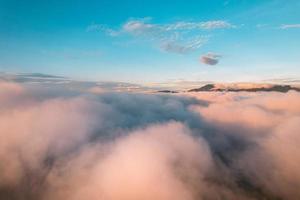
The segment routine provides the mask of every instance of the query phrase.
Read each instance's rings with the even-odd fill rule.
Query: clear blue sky
[[[200,81],[206,80],[217,81],[252,81],[276,78],[300,78],[300,0],[206,0],[184,1],[169,0],[164,1],[152,0],[147,1],[105,0],[92,1],[86,0],[0,0],[0,72],[36,72],[85,79],[106,81],[145,82],[162,82],[175,80]],[[208,57],[219,62],[214,65],[204,63],[201,57]]]

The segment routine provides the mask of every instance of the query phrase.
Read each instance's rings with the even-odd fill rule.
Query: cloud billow
[[[222,198],[247,200],[256,199],[288,199],[295,200],[300,198],[300,194],[297,189],[300,184],[299,163],[299,154],[300,94],[296,92],[280,93],[227,93],[209,92],[172,95],[114,93],[103,92],[95,93],[81,90],[76,93],[70,93],[66,87],[55,95],[46,95],[47,87],[40,85],[40,90],[12,82],[0,82],[0,160],[0,199],[52,200],[71,199],[78,200],[103,198],[109,200],[143,199],[174,200],[218,199]]]

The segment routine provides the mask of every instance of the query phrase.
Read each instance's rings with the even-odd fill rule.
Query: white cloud
[[[153,24],[147,23],[146,24],[146,20],[142,19],[143,20],[131,20],[127,22],[122,26],[122,30],[125,32],[135,34],[143,34],[154,31],[159,31],[156,29],[160,28],[158,26]]]
[[[221,29],[234,28],[235,26],[225,21],[218,20],[220,21],[213,21],[201,22],[197,24],[196,24],[199,29]]]
[[[180,21],[168,24],[158,24],[150,23],[150,19],[140,19],[138,20],[130,20],[123,25],[122,28],[124,32],[135,33],[146,33],[154,31],[156,32],[158,31],[162,32],[175,31],[183,31],[202,30],[225,29],[233,28],[237,27],[226,21],[220,20],[216,20],[200,22],[186,21]]]
[[[214,20],[214,21],[196,22],[188,22],[182,21],[167,25],[165,27],[166,30],[188,30],[199,29],[199,30],[203,29],[208,30],[217,29],[221,29],[234,28],[235,26],[226,21],[220,20]]]
[[[208,38],[202,37],[193,38],[193,39],[189,41],[184,41],[183,43],[179,41],[173,40],[171,40],[163,42],[162,43],[160,47],[161,49],[167,52],[171,52],[175,53],[182,54],[188,53],[196,50],[201,47],[207,42]]]
[[[284,24],[280,26],[280,29],[287,29],[296,28],[300,28],[300,24]]]
[[[108,35],[111,36],[117,36],[121,33],[120,32],[107,27],[106,25],[100,24],[92,24],[88,26],[86,30],[88,32],[92,32],[94,31],[99,32],[103,32]]]
[[[209,30],[224,29],[228,29],[235,28],[236,26],[226,21],[222,20],[202,21],[198,22],[192,21],[179,21],[172,23],[164,24],[160,24],[152,23],[150,18],[143,18],[141,19],[131,19],[124,23],[119,30],[114,30],[103,25],[99,25],[95,24],[88,27],[87,31],[101,31],[106,33],[109,35],[114,36],[122,34],[128,34],[134,37],[139,37],[148,40],[150,40],[158,44],[159,48],[167,52],[176,53],[180,54],[187,53],[194,51],[200,48],[208,39],[208,37],[204,38]]]

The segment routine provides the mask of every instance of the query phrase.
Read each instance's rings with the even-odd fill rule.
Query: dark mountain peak
[[[177,91],[169,90],[162,90],[158,91],[158,93],[179,93]]]
[[[214,84],[207,84],[203,86],[202,87],[189,90],[188,92],[193,92],[206,91],[210,91],[215,87]]]
[[[300,88],[291,86],[292,85],[287,85],[267,84],[242,84],[236,83],[238,84],[207,84],[199,88],[188,90],[188,92],[196,92],[213,91],[217,91],[224,92],[222,91],[237,92],[245,91],[248,92],[273,92],[271,91],[280,92],[287,92],[291,90],[299,91],[300,93]]]

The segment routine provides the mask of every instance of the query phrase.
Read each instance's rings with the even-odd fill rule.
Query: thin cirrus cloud
[[[108,35],[111,36],[116,36],[120,33],[119,32],[107,27],[108,26],[106,26],[102,24],[92,24],[88,26],[86,30],[88,32],[96,31],[99,32],[103,32]]]
[[[208,40],[208,31],[220,29],[231,29],[236,27],[236,26],[226,21],[220,20],[216,20],[200,22],[186,21],[179,21],[172,23],[164,24],[152,23],[150,18],[143,18],[141,19],[131,19],[126,22],[117,30],[111,28],[104,25],[99,24],[95,24],[91,25],[87,28],[87,31],[98,31],[103,32],[110,36],[129,35],[135,38],[145,39],[153,42],[158,45],[161,50],[171,53],[184,54],[192,52],[198,49],[204,45]]]
[[[188,41],[184,41],[168,40],[161,43],[160,49],[166,52],[171,52],[180,54],[184,54],[192,52],[198,49],[206,43],[208,39],[209,38],[205,37],[200,36],[200,37],[193,38],[192,40]]]
[[[214,53],[208,53],[206,54],[201,56],[200,61],[205,64],[210,65],[214,65],[218,64],[219,61],[221,57],[222,56]]]
[[[174,30],[187,29],[202,29],[207,30],[220,29],[235,28],[236,26],[229,23],[229,22],[221,20],[213,20],[215,21],[197,22],[187,22],[181,21],[183,22],[177,22],[173,24],[167,25],[168,29]]]
[[[280,26],[280,29],[289,29],[296,28],[300,28],[300,24],[284,24]]]
[[[208,21],[204,22],[193,22],[181,21],[169,24],[154,24],[149,22],[149,19],[143,19],[139,20],[130,20],[126,23],[122,27],[125,32],[138,33],[148,33],[152,31],[158,32],[159,31],[164,32],[171,31],[186,30],[184,31],[191,30],[207,30],[220,29],[235,28],[236,26],[229,23],[229,22],[221,20]]]

